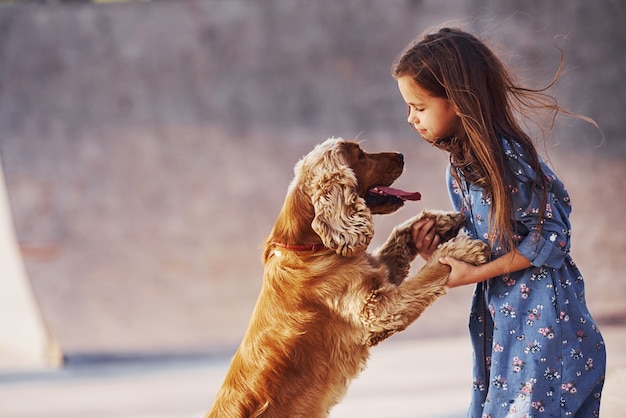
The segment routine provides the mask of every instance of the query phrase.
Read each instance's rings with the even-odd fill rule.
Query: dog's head
[[[332,138],[317,146],[296,165],[296,178],[304,185],[306,192],[311,198],[315,213],[311,226],[322,239],[325,246],[344,256],[352,256],[366,249],[373,235],[372,214],[389,214],[401,208],[404,202],[399,190],[387,188],[402,174],[404,164],[402,154],[392,152],[372,154],[364,152],[356,142]],[[390,193],[390,189],[399,193]]]

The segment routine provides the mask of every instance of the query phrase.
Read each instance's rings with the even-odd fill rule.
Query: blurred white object
[[[16,241],[16,237],[7,195],[2,167],[0,164],[0,252],[1,256],[0,267],[0,364],[5,367],[61,366],[63,357],[58,346],[50,334],[45,324],[30,285]]]

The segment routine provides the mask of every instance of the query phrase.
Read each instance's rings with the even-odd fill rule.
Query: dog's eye
[[[365,159],[366,155],[365,155],[364,151],[360,150],[359,151],[358,159],[361,160]]]

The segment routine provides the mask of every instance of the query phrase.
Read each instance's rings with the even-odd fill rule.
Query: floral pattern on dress
[[[473,296],[469,325],[474,352],[474,379],[471,404],[467,416],[472,418],[501,417],[598,417],[604,379],[606,358],[604,341],[586,306],[583,278],[570,256],[570,222],[571,202],[564,185],[547,165],[541,160],[542,168],[548,180],[548,194],[545,206],[541,207],[541,196],[534,192],[531,183],[536,174],[525,160],[521,147],[515,142],[504,139],[503,146],[513,173],[508,180],[515,210],[514,219],[518,249],[533,264],[529,268],[497,277],[477,285]],[[453,207],[467,215],[466,229],[469,235],[488,242],[490,201],[482,190],[466,184],[458,184],[448,169],[448,187]],[[492,257],[497,258],[503,254],[502,245],[492,246]],[[540,212],[543,216],[540,230]]]

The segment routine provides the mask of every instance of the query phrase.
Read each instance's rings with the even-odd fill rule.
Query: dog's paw
[[[435,228],[442,241],[443,242],[447,241],[458,235],[459,230],[464,226],[466,220],[466,216],[460,212],[433,210],[424,210],[417,218],[416,220],[427,218],[435,220]]]
[[[413,225],[420,220],[423,216],[423,212],[409,219],[408,219],[395,227],[395,232],[399,235],[408,235],[408,236],[412,235],[412,233]]]
[[[489,259],[490,253],[490,248],[487,244],[480,240],[475,240],[468,236],[459,236],[441,245],[439,256],[449,256],[474,265],[478,265],[486,263]]]

